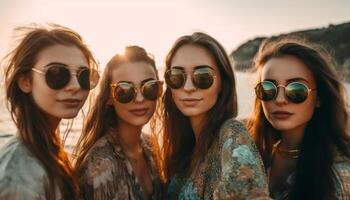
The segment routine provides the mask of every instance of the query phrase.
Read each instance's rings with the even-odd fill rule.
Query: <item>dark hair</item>
[[[255,58],[255,68],[258,72],[258,76],[261,77],[261,70],[266,62],[272,58],[281,57],[288,55],[296,57],[305,64],[315,77],[317,88],[317,93],[321,106],[315,109],[314,113],[305,130],[301,145],[301,154],[297,162],[294,185],[293,185],[289,194],[289,199],[333,199],[335,191],[334,182],[332,178],[332,168],[335,153],[338,152],[349,158],[350,154],[349,148],[350,140],[346,132],[348,128],[348,108],[346,102],[346,95],[344,87],[341,81],[338,77],[334,69],[335,65],[331,58],[323,48],[299,39],[293,38],[283,38],[275,40],[266,40],[261,46],[258,53]],[[254,139],[262,156],[266,168],[270,166],[272,155],[273,144],[277,142],[281,137],[279,131],[273,128],[266,118],[262,110],[261,101],[256,98],[253,112],[247,124],[248,128]]]
[[[116,69],[123,64],[128,63],[143,62],[151,65],[155,71],[158,80],[158,73],[156,68],[154,59],[141,47],[137,46],[129,46],[125,48],[125,53],[116,55],[109,61],[104,70],[103,76],[100,82],[99,94],[97,96],[92,106],[90,111],[87,116],[82,132],[75,149],[75,153],[77,157],[75,164],[76,171],[79,171],[85,157],[96,141],[106,134],[109,128],[117,126],[119,117],[117,115],[113,106],[108,105],[108,100],[111,95],[110,85],[112,82],[112,72]],[[154,148],[158,148],[158,142],[157,138],[155,117],[153,117],[150,124],[152,132],[151,135],[151,142]]]
[[[24,31],[25,35],[17,47],[12,50],[6,57],[8,60],[5,76],[7,105],[13,119],[18,129],[19,138],[26,147],[42,164],[49,178],[49,187],[45,188],[47,197],[51,199],[55,197],[55,187],[57,185],[61,192],[64,199],[74,199],[78,197],[78,187],[77,182],[74,176],[73,171],[59,135],[56,130],[52,130],[43,112],[38,108],[30,94],[22,92],[18,85],[18,79],[22,76],[27,76],[31,77],[31,69],[37,61],[39,53],[49,47],[56,45],[75,46],[80,49],[86,58],[90,67],[97,67],[96,63],[90,51],[84,43],[80,35],[69,28],[57,25],[51,25],[47,28],[34,25],[32,26],[18,28],[17,31]]]
[[[190,35],[186,35],[181,37],[176,41],[166,57],[166,70],[170,68],[172,60],[177,51],[183,46],[188,45],[195,45],[205,49],[212,55],[218,67],[221,78],[221,86],[219,95],[215,104],[208,112],[208,117],[204,125],[197,144],[196,144],[194,133],[191,126],[189,118],[182,114],[175,104],[171,93],[171,89],[167,86],[163,100],[163,142],[163,164],[165,181],[169,181],[173,175],[193,169],[197,164],[206,154],[214,140],[217,139],[220,127],[225,120],[231,117],[236,117],[237,113],[237,100],[235,86],[235,79],[230,61],[223,47],[212,37],[204,33],[197,32]]]

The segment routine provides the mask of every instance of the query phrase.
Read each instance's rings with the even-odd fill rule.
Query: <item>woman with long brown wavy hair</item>
[[[297,200],[306,199],[315,199],[320,200],[327,199],[350,199],[350,141],[348,133],[348,107],[344,87],[334,69],[334,63],[329,55],[323,48],[295,38],[283,38],[266,40],[261,46],[255,60],[255,67],[258,77],[258,82],[255,88],[256,96],[253,113],[248,122],[248,129],[252,134],[261,154],[268,172],[270,193],[274,199],[293,199]]]
[[[162,83],[158,78],[158,73],[156,68],[154,59],[142,48],[137,46],[130,46],[125,48],[125,53],[115,55],[108,63],[106,67],[101,81],[100,90],[83,127],[82,135],[79,139],[76,151],[77,156],[76,167],[83,199],[128,199],[132,200],[145,199],[162,199],[162,185],[160,175],[158,141],[155,130],[155,124],[152,119],[150,126],[152,131],[150,135],[142,132],[143,126],[148,123],[154,114],[157,104],[157,100],[160,96],[162,92]]]
[[[167,199],[268,199],[268,190],[261,158],[255,145],[242,123],[236,120],[237,110],[237,100],[234,74],[228,57],[222,46],[212,37],[204,33],[199,32],[180,37],[173,46],[167,56],[165,78],[167,86],[163,100],[163,126],[164,130],[163,141],[163,157],[164,175],[168,188]]]
[[[8,61],[5,75],[6,95],[9,110],[17,127],[17,136],[4,146],[0,152],[0,199],[77,199],[79,189],[74,173],[61,139],[58,126],[62,118],[70,119],[75,117],[85,102],[90,90],[97,84],[99,76],[96,70],[97,65],[90,51],[84,43],[80,35],[72,30],[58,25],[54,25],[47,27],[34,26],[19,28],[26,33],[18,46],[7,56]]]

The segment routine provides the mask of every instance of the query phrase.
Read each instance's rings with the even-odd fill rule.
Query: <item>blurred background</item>
[[[233,59],[235,68],[239,106],[239,118],[245,118],[249,113],[252,106],[254,74],[246,72],[250,67],[250,62],[263,38],[291,34],[301,35],[312,41],[319,42],[332,52],[338,63],[337,69],[344,79],[346,87],[350,92],[350,85],[345,81],[349,80],[350,56],[350,0],[321,0],[317,1],[293,0],[288,1],[274,0],[257,1],[253,0],[212,0],[150,0],[146,1],[138,0],[22,0],[0,0],[0,59],[16,45],[16,33],[12,31],[16,27],[36,23],[42,24],[55,23],[69,27],[81,34],[99,61],[101,70],[108,61],[114,54],[123,52],[124,47],[128,45],[139,45],[143,47],[154,56],[161,75],[165,57],[173,42],[179,37],[185,34],[190,34],[195,31],[200,31],[208,33],[219,41]],[[0,76],[0,147],[16,130],[8,112],[5,107],[4,90],[3,68],[1,65]],[[74,121],[73,132],[68,138],[67,145],[72,145],[79,134],[83,117],[81,115]],[[63,127],[67,122],[63,121]]]

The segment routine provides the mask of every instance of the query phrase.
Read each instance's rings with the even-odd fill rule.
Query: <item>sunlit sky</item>
[[[116,53],[120,53],[128,45],[140,45],[155,56],[158,66],[164,66],[164,58],[171,45],[179,36],[197,31],[202,31],[211,35],[221,42],[229,53],[245,41],[260,36],[268,36],[302,29],[325,27],[331,23],[336,24],[350,21],[350,0],[320,0],[316,1],[296,0],[200,0],[178,0],[174,1],[160,0],[130,0],[124,1],[118,0],[0,0],[0,57],[8,51],[12,44],[13,28],[31,23],[58,23],[69,27],[80,33],[91,48],[102,66]]]

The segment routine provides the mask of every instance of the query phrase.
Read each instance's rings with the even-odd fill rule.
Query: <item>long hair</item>
[[[207,50],[213,57],[218,67],[221,78],[221,88],[216,103],[208,112],[206,120],[197,143],[188,117],[182,114],[175,104],[172,95],[171,90],[168,86],[162,99],[164,108],[162,108],[163,122],[163,159],[164,175],[167,182],[176,174],[185,172],[189,172],[196,167],[198,162],[203,159],[214,140],[217,139],[220,127],[225,120],[231,117],[236,117],[237,113],[237,100],[235,86],[235,79],[230,61],[223,47],[212,37],[204,33],[197,32],[190,35],[186,35],[179,38],[173,45],[166,58],[166,70],[170,68],[172,60],[178,49],[185,45],[191,44],[199,46]]]
[[[108,99],[110,98],[111,94],[110,84],[112,83],[112,72],[123,64],[128,63],[143,62],[151,65],[155,71],[157,80],[159,78],[154,59],[142,48],[138,46],[127,46],[124,55],[118,54],[113,57],[106,65],[100,84],[99,93],[96,98],[87,117],[83,127],[82,133],[78,141],[75,151],[76,157],[75,168],[78,172],[88,152],[99,139],[106,134],[109,129],[117,127],[119,118],[113,106],[108,104]],[[155,117],[152,117],[150,124],[151,130],[151,143],[153,148],[158,148],[158,139],[157,141],[158,134],[156,126]],[[155,154],[157,157],[156,161],[160,161],[159,154]],[[153,151],[158,153],[158,150]]]
[[[307,124],[301,144],[301,154],[297,161],[294,186],[293,185],[289,194],[289,199],[333,199],[335,190],[332,169],[332,165],[334,162],[334,155],[338,152],[347,157],[350,157],[350,149],[349,151],[350,140],[347,134],[348,124],[348,106],[346,102],[347,98],[343,84],[337,75],[334,68],[335,64],[330,56],[325,49],[321,47],[296,38],[284,38],[276,40],[267,40],[261,46],[255,60],[255,68],[258,73],[258,78],[260,81],[261,71],[265,63],[272,58],[288,55],[296,57],[305,64],[312,73],[316,79],[317,93],[321,106],[316,108],[311,119]],[[271,163],[273,144],[281,138],[281,134],[268,122],[262,110],[261,101],[256,98],[253,112],[247,124],[248,129],[253,136],[264,161],[265,167],[269,167]]]
[[[38,60],[38,55],[46,48],[56,45],[77,46],[85,56],[90,67],[97,67],[96,63],[90,51],[84,43],[80,35],[69,28],[57,25],[52,25],[46,28],[35,25],[31,26],[18,28],[17,31],[24,31],[25,35],[17,47],[12,50],[6,57],[6,67],[5,78],[7,106],[17,127],[19,139],[32,154],[39,160],[47,174],[49,180],[49,184],[45,191],[48,199],[53,199],[56,193],[55,188],[58,187],[64,199],[76,199],[79,189],[70,163],[62,142],[59,136],[58,130],[52,130],[44,113],[38,108],[31,95],[22,92],[17,83],[18,79],[22,76],[32,77],[32,73],[31,69]]]

